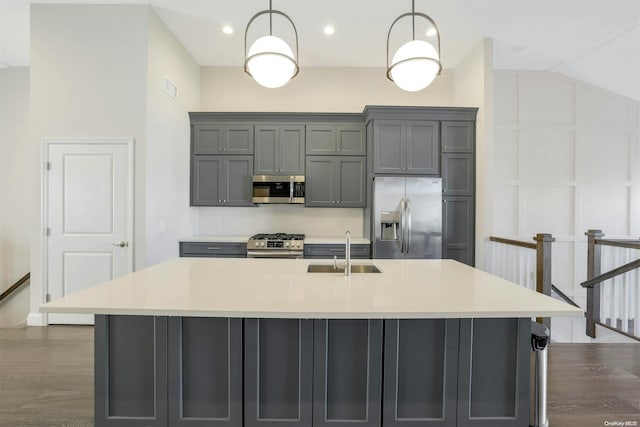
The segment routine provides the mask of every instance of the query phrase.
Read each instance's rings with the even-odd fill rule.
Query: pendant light
[[[297,30],[292,20],[283,12],[272,9],[272,1],[269,0],[269,8],[254,15],[248,23],[245,32],[245,56],[244,71],[252,77],[261,85],[268,88],[277,88],[284,85],[298,74],[299,68],[297,61],[298,53],[298,39]],[[295,36],[295,55],[287,43],[282,39],[273,35],[273,14],[282,16],[290,22],[293,28]],[[269,34],[258,38],[247,51],[247,34],[252,23],[260,16],[269,14]]]
[[[412,11],[399,16],[392,24],[389,30],[387,38],[387,78],[392,81],[400,88],[406,91],[415,92],[425,88],[441,73],[442,67],[440,60],[440,33],[436,24],[430,17],[423,13],[415,12],[415,0],[412,0]],[[412,40],[405,43],[397,50],[392,59],[390,66],[389,57],[389,39],[396,23],[400,20],[411,16],[412,24]],[[437,47],[425,40],[416,39],[416,17],[426,19],[433,27],[437,41]]]

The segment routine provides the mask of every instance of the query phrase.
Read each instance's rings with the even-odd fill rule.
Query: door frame
[[[41,138],[41,198],[40,227],[41,260],[42,282],[40,299],[42,304],[46,302],[49,289],[48,264],[48,249],[47,238],[49,198],[49,176],[48,172],[49,156],[49,147],[56,145],[82,144],[87,145],[118,145],[127,147],[128,160],[127,171],[128,176],[127,201],[128,205],[126,222],[128,230],[126,236],[131,248],[127,262],[129,272],[133,272],[133,258],[135,244],[134,237],[134,165],[135,161],[134,152],[134,139],[130,137],[110,138]],[[43,313],[42,324],[47,327],[49,323],[47,313]]]

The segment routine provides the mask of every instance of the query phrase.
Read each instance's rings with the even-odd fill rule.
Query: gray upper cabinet
[[[307,167],[305,205],[309,207],[364,207],[366,199],[366,158],[351,156],[308,156],[307,161]]]
[[[445,152],[470,153],[474,151],[475,139],[475,123],[466,121],[443,121],[441,125],[442,129],[442,151]]]
[[[360,125],[337,125],[311,124],[306,126],[306,154],[311,155],[356,155],[361,156],[366,154],[366,147],[364,126]]]
[[[253,156],[219,156],[200,155],[192,157],[191,206],[253,206],[251,190],[251,180],[253,165]]]
[[[304,126],[298,125],[260,125],[255,127],[255,145],[254,174],[259,175],[304,175],[305,171],[305,130]]]
[[[432,175],[439,175],[439,125],[438,121],[414,120],[375,120],[374,125],[374,173],[383,174]]]
[[[237,124],[204,124],[194,125],[193,130],[193,154],[253,154],[254,150],[254,125],[239,123]]]

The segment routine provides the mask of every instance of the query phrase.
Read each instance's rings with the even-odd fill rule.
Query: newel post
[[[551,296],[552,280],[552,244],[555,240],[551,234],[543,233],[539,233],[533,238],[536,242],[536,291],[548,296]],[[537,318],[537,322],[541,323],[550,328],[550,318]]]
[[[601,246],[596,244],[596,240],[602,238],[605,234],[600,230],[589,230],[584,234],[588,237],[587,270],[587,281],[601,274]],[[595,338],[595,322],[600,321],[600,286],[597,284],[592,287],[587,287],[587,304],[586,335]]]

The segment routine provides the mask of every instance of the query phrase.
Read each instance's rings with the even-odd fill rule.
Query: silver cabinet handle
[[[329,251],[332,252],[340,252],[338,253],[344,252],[344,249],[336,249],[330,248]]]
[[[114,242],[113,241],[112,246],[120,247],[124,247],[128,246],[128,242],[124,241],[120,241],[118,242]]]
[[[220,247],[207,247],[207,250],[222,250],[222,248]]]
[[[412,226],[411,210],[410,205],[410,199],[407,198],[406,203],[406,219],[407,223],[406,227],[407,231],[406,232],[407,236],[406,243],[406,253],[409,253],[410,249],[411,242]]]

